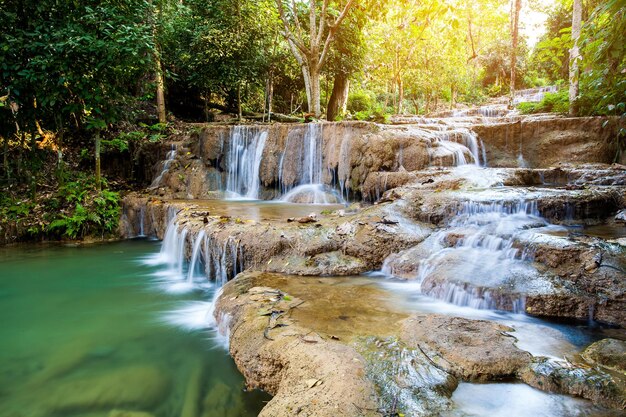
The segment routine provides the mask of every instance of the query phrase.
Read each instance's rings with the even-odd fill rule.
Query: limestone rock
[[[545,358],[537,358],[526,367],[520,370],[519,377],[526,383],[536,388],[546,391],[579,396],[590,400],[595,404],[621,410],[626,409],[626,379],[617,375],[611,375],[596,369],[583,368],[566,362]]]
[[[507,333],[514,330],[505,326],[484,320],[475,320],[431,314],[429,315],[415,315],[405,321],[402,328],[401,338],[409,346],[421,349],[435,363],[443,369],[459,378],[471,381],[485,381],[498,379],[515,375],[518,370],[530,362],[531,355],[515,346],[515,338]]]
[[[626,373],[626,341],[609,338],[606,338],[592,344],[582,353],[582,357],[587,361],[619,372]]]

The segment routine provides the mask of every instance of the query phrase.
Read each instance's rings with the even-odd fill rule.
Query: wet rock
[[[593,364],[596,364],[615,371],[621,372],[626,374],[626,341],[609,338],[606,338],[594,343],[585,349],[582,356],[585,360]]]
[[[354,349],[331,339],[323,339],[315,336],[311,329],[304,328],[287,319],[289,315],[284,309],[297,309],[297,302],[286,293],[277,301],[273,291],[254,291],[254,301],[242,281],[234,280],[225,286],[222,296],[217,300],[216,311],[218,319],[225,314],[230,317],[230,352],[240,370],[244,375],[249,387],[260,388],[274,395],[259,415],[276,417],[297,415],[310,416],[356,415],[364,410],[364,415],[374,415],[376,409],[374,386],[365,379],[364,360]],[[282,302],[280,318],[275,320],[273,329],[267,331],[272,316],[260,313],[271,308],[277,302]],[[317,380],[313,385],[306,382],[313,379]]]
[[[613,140],[619,127],[619,120],[615,118],[550,118],[524,117],[513,123],[498,123],[472,126],[474,130],[487,146],[487,156],[490,166],[516,166],[520,148],[524,150],[524,157],[531,167],[548,167],[558,165],[563,159],[564,154],[569,162],[587,163],[592,162],[611,163],[615,153],[615,144]]]
[[[270,259],[263,269],[268,272],[275,272],[293,275],[308,275],[312,276],[335,275],[356,275],[368,269],[364,262],[357,258],[345,255],[338,251],[318,254],[310,257],[299,257],[295,256],[287,257],[274,257]]]
[[[78,377],[64,380],[53,385],[46,396],[47,409],[59,413],[75,412],[110,407],[134,407],[148,409],[164,400],[170,385],[169,377],[159,369],[155,367],[138,365],[132,367],[116,369],[107,372],[100,375],[87,377]]]
[[[291,218],[287,219],[287,222],[295,222],[303,224],[310,223],[316,223],[317,221],[317,215],[315,214],[311,214],[311,215],[304,217],[295,218]]]
[[[418,348],[408,346],[404,343],[394,338],[381,339],[377,338],[368,338],[357,343],[358,349],[366,360],[366,372],[369,379],[373,381],[377,389],[379,400],[378,408],[384,416],[401,415],[437,415],[450,407],[450,395],[456,389],[458,382],[456,378],[441,369],[431,361],[429,357]]]
[[[615,216],[615,221],[621,223],[626,223],[626,210],[620,210]]]
[[[596,369],[583,368],[567,362],[544,358],[536,358],[533,362],[519,372],[519,376],[523,381],[531,386],[545,391],[578,396],[588,399],[598,405],[622,410],[626,408],[626,382],[622,376],[609,374]]]
[[[430,314],[432,315],[416,315],[404,321],[400,338],[409,346],[421,350],[435,364],[442,369],[463,380],[476,381],[483,381],[494,380],[514,376],[519,369],[527,365],[531,359],[531,355],[515,346],[516,339],[507,333],[514,329],[488,321],[476,320]]]

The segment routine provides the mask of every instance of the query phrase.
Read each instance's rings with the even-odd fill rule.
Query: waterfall
[[[259,172],[266,141],[269,133],[256,127],[244,126],[236,126],[231,129],[229,144],[229,150],[227,163],[228,173],[226,190],[229,196],[234,196],[235,198],[258,199],[259,195],[260,181]]]
[[[322,162],[323,158],[322,151],[322,134],[321,124],[313,123],[308,123],[303,142],[303,156],[304,160],[302,173],[300,177],[299,185],[320,184],[322,179]]]
[[[222,242],[202,229],[198,232],[191,246],[191,255],[187,262],[187,239],[190,229],[186,226],[180,227],[175,216],[169,221],[159,254],[146,261],[151,265],[165,265],[166,269],[160,276],[166,277],[169,283],[186,284],[188,286],[180,286],[181,289],[190,289],[194,282],[194,278],[198,276],[204,276],[209,280],[215,281],[220,287],[244,270],[244,251],[238,240],[229,237]]]
[[[556,93],[558,90],[557,86],[553,85],[552,86],[548,86],[529,89],[516,91],[515,93],[514,104],[517,104],[523,102],[538,102],[542,100],[547,93]]]
[[[296,150],[297,169],[295,175],[295,187],[283,187],[283,195],[280,200],[286,202],[313,204],[341,204],[345,203],[341,195],[335,190],[323,183],[323,147],[322,124],[316,123],[310,123],[306,125],[304,135],[288,139],[279,166],[279,181],[283,185],[285,157],[290,150]],[[294,144],[296,140],[300,142]]]
[[[140,208],[139,225],[139,233],[138,237],[145,237],[144,226],[145,210],[145,206],[143,205],[142,204]]]
[[[467,128],[442,126],[440,129],[427,129],[420,127],[414,127],[410,129],[419,136],[429,140],[431,145],[428,150],[431,165],[437,165],[442,166],[447,164],[446,158],[451,158],[452,166],[457,166],[471,164],[479,166],[486,166],[487,162],[485,146],[478,138],[476,133]]]
[[[532,200],[515,200],[513,201],[466,201],[459,204],[454,216],[445,229],[433,234],[418,247],[421,259],[418,263],[415,278],[424,294],[458,305],[482,309],[504,309],[516,312],[524,312],[525,305],[522,293],[531,279],[519,280],[519,277],[537,277],[539,273],[532,267],[533,251],[520,242],[539,228],[556,228],[540,216],[536,201]],[[393,256],[384,262],[383,273],[393,274]],[[498,292],[499,288],[506,288],[505,293]]]
[[[156,188],[160,186],[162,180],[164,175],[168,172],[172,163],[175,159],[177,154],[177,149],[175,144],[171,144],[171,150],[166,154],[166,159],[163,163],[162,169],[158,176],[154,179],[150,187],[151,188]]]
[[[201,230],[197,235],[194,242],[192,251],[192,255],[189,264],[187,280],[189,283],[193,283],[193,279],[197,269],[198,258],[200,250],[200,247],[204,241],[206,235],[204,230]]]

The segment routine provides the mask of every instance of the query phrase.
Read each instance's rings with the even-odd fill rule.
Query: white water
[[[516,91],[515,93],[514,104],[518,104],[524,102],[538,102],[542,100],[547,93],[554,93],[558,91],[557,86],[549,86],[530,89]]]
[[[470,164],[481,166],[485,166],[487,162],[485,146],[478,138],[475,132],[467,128],[441,124],[443,125],[424,126],[415,126],[409,127],[409,131],[415,135],[429,141],[429,146],[428,151],[431,166],[460,166]],[[436,126],[436,130],[432,128]]]
[[[155,188],[159,187],[162,181],[163,177],[169,170],[172,163],[175,159],[177,154],[177,149],[175,144],[171,144],[171,150],[166,154],[166,159],[163,163],[162,169],[158,176],[154,179],[150,187],[151,188]]]
[[[290,142],[294,140],[300,141],[297,147],[298,153],[296,157],[298,163],[297,177],[295,186],[291,187],[284,187],[282,191],[282,195],[279,200],[284,202],[314,204],[332,204],[345,203],[341,195],[323,183],[324,170],[323,163],[323,135],[322,124],[316,123],[310,123],[306,125],[304,135],[300,137],[289,137],[286,143],[279,167],[279,182],[283,185],[283,178],[284,160],[289,147],[294,145]]]
[[[248,126],[236,126],[231,129],[229,141],[229,150],[227,162],[228,173],[226,189],[227,195],[232,198],[259,199],[260,181],[259,173],[266,142],[268,136],[268,132],[258,127]]]
[[[205,242],[205,231],[201,230],[197,235],[194,242],[192,251],[192,255],[189,264],[187,279],[188,283],[193,283],[193,280],[197,273],[200,248]]]
[[[529,241],[528,234],[556,227],[548,224],[539,214],[535,201],[466,201],[460,204],[456,214],[444,229],[432,235],[411,251],[417,251],[422,259],[418,263],[415,279],[423,293],[456,305],[484,309],[505,309],[521,313],[525,310],[523,293],[530,289],[541,289],[541,285],[546,285],[531,263],[533,256],[532,251],[522,245],[520,241]],[[394,255],[384,262],[383,273],[394,275]],[[506,291],[499,295],[497,290],[504,287]],[[529,282],[536,286],[531,288]]]
[[[189,291],[199,288],[205,288],[212,281],[220,287],[244,269],[244,256],[243,249],[237,240],[228,238],[221,244],[203,230],[199,231],[192,243],[188,240],[189,229],[178,225],[176,216],[172,216],[169,221],[159,253],[145,260],[147,264],[165,266],[155,276],[164,289],[168,292],[177,293]],[[186,254],[189,246],[191,250],[191,255],[188,262]],[[205,279],[196,280],[197,276]]]

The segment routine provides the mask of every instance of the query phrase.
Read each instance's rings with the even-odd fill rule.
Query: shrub
[[[347,108],[350,113],[366,112],[371,109],[373,104],[373,100],[371,96],[367,92],[363,91],[360,91],[349,94],[348,103]]]
[[[561,90],[555,93],[546,93],[543,99],[539,102],[526,102],[520,103],[516,106],[522,114],[526,114],[550,112],[559,113],[567,113],[569,109],[569,105],[568,90]]]
[[[105,189],[97,191],[93,177],[80,176],[78,180],[67,183],[59,188],[56,198],[65,209],[56,216],[45,229],[50,233],[74,239],[90,234],[101,234],[114,232],[118,225],[120,212],[119,193]],[[106,181],[103,181],[103,186],[106,187]]]

